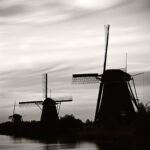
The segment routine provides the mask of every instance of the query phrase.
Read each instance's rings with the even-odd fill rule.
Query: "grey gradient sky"
[[[102,71],[104,52],[104,24],[110,24],[110,36],[107,68],[125,68],[125,54],[128,53],[128,72],[134,74],[141,72],[145,74],[135,77],[138,94],[142,102],[149,102],[150,78],[150,28],[149,30],[150,23],[149,19],[150,13],[150,0],[75,0],[4,0],[0,0],[0,99],[1,103],[0,110],[0,122],[8,120],[8,116],[12,114],[12,106],[14,101],[37,100],[43,99],[43,84],[42,77],[43,73],[48,72],[49,76],[49,87],[52,91],[52,97],[69,96],[73,96],[73,102],[62,104],[60,115],[63,115],[67,113],[72,114],[81,119],[85,120],[89,118],[93,120],[96,105],[98,89],[98,85],[72,85],[72,73],[79,73],[94,72],[101,73]],[[40,119],[40,110],[33,106],[20,107],[16,106],[16,113],[19,113],[23,115],[24,120],[31,119]]]

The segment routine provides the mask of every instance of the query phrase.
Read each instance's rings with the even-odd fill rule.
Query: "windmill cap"
[[[51,98],[46,98],[43,103],[43,105],[52,104],[56,104],[56,102]]]
[[[102,76],[102,77],[101,81],[105,83],[106,82],[124,82],[132,80],[131,79],[131,75],[119,69],[113,69],[109,70],[106,70]]]

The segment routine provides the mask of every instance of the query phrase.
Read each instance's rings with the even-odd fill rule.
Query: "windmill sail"
[[[44,102],[40,100],[38,101],[25,101],[19,102],[20,105],[29,104],[42,104]]]
[[[105,28],[105,55],[104,59],[103,74],[104,74],[106,69],[107,57],[108,45],[109,35],[109,31],[110,25],[106,25],[104,26]],[[98,112],[100,108],[101,94],[102,94],[103,86],[104,86],[102,82],[101,83],[99,89],[98,97],[97,102],[95,116],[95,122],[97,120],[98,116]]]
[[[89,84],[90,82],[90,84],[94,83],[98,83],[99,82],[99,78],[100,76],[96,73],[89,73],[87,74],[73,74],[73,78],[72,81],[75,85],[76,83],[79,84],[81,83],[82,84]]]

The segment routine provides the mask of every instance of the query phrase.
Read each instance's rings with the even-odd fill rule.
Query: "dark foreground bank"
[[[148,115],[140,116],[133,122],[129,123],[128,124],[123,121],[118,123],[113,121],[111,121],[107,124],[103,125],[96,125],[94,122],[87,120],[84,124],[81,120],[77,119],[72,115],[67,115],[63,117],[55,124],[52,123],[47,125],[40,122],[39,121],[23,122],[16,123],[10,122],[1,123],[0,126],[0,134],[3,135],[10,135],[18,137],[25,137],[37,139],[64,140],[84,140],[97,141],[97,140],[114,142],[115,141],[127,141],[138,140],[142,140],[143,138],[148,141],[149,141],[150,137],[150,121],[149,117],[146,116]]]

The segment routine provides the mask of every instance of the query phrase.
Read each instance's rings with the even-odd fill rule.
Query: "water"
[[[35,140],[28,139],[24,138],[16,138],[9,136],[0,135],[0,150],[149,150],[150,148],[148,143],[148,145],[144,144],[135,145],[135,143],[132,143],[128,141],[127,143],[118,143],[114,142],[102,143],[82,141],[82,142],[61,142],[60,141],[50,142]]]
[[[72,142],[73,143],[64,143],[56,142],[48,143],[36,140],[32,140],[24,138],[16,138],[9,136],[0,135],[0,150],[98,150],[96,144],[88,142],[80,142],[76,143]]]

